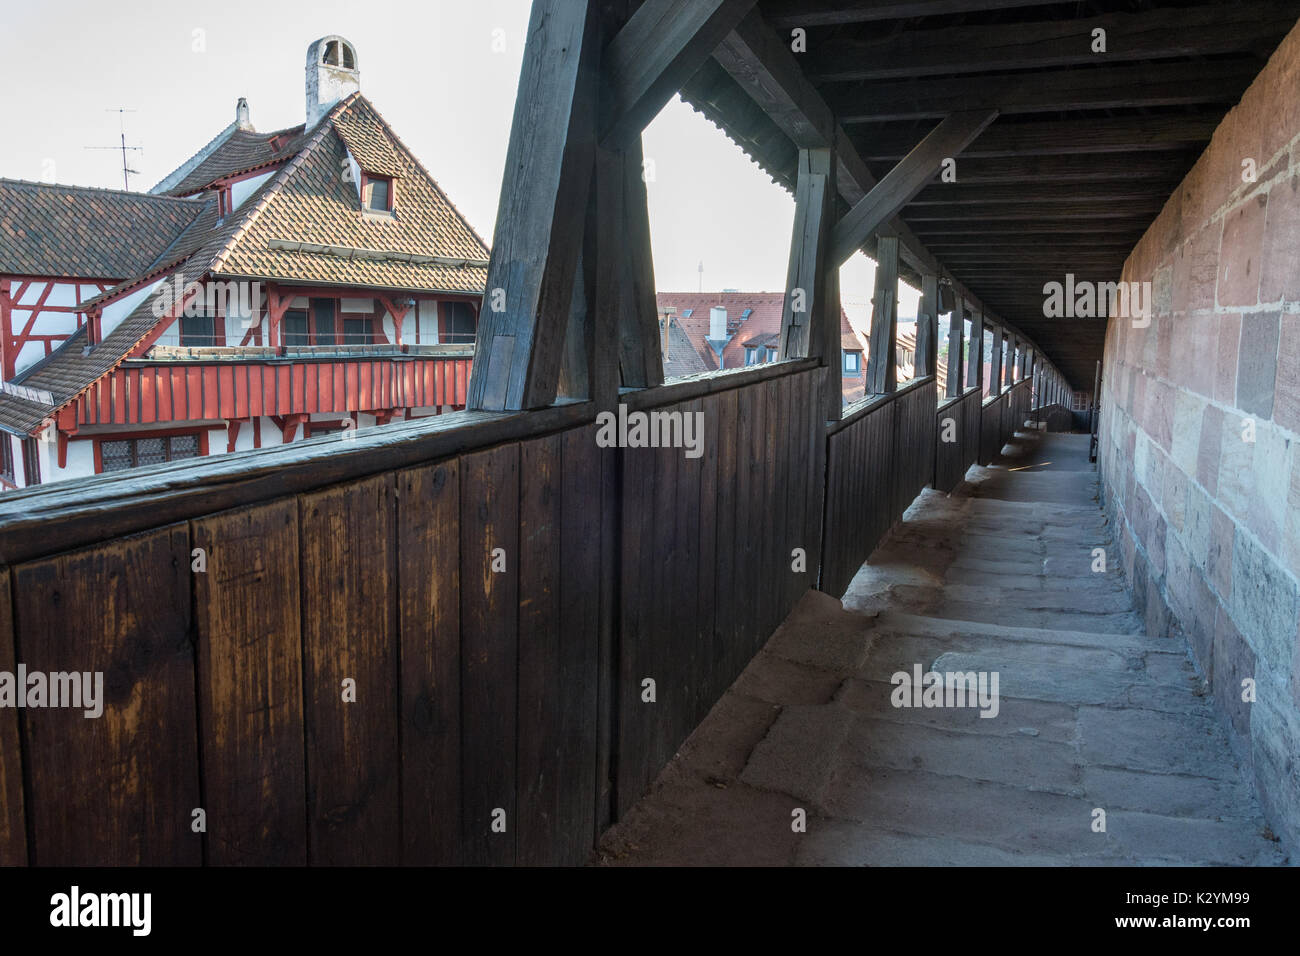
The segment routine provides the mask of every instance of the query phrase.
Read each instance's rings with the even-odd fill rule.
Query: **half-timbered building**
[[[464,407],[488,248],[361,91],[356,49],[341,37],[329,36],[310,44],[306,67],[306,118],[302,125],[263,134],[251,125],[247,101],[239,99],[234,121],[147,194],[0,179],[0,487],[15,487],[166,461],[275,445]]]

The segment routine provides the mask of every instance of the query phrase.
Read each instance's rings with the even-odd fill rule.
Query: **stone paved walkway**
[[[1146,637],[1117,568],[1119,560],[1097,501],[1096,475],[1086,458],[1087,436],[1024,436],[995,467],[975,470],[952,497],[927,490],[857,575],[842,603],[817,592],[806,596],[625,820],[606,834],[597,857],[604,864],[867,865],[1279,864],[1287,860],[1263,822],[1252,790],[1233,757],[1224,730],[1181,644]],[[995,718],[980,718],[978,708],[897,708],[891,705],[891,674],[922,670],[999,673],[999,711]],[[1094,546],[1107,548],[1109,571],[1092,572]],[[793,831],[793,812],[806,811],[806,833]],[[1105,832],[1093,832],[1094,809],[1105,810]]]

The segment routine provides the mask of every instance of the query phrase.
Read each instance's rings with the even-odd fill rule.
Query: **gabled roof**
[[[673,314],[708,369],[716,370],[718,366],[716,355],[707,341],[713,307],[724,307],[727,311],[727,331],[730,338],[724,350],[725,368],[735,368],[744,365],[746,347],[775,346],[779,344],[784,298],[783,292],[727,292],[693,293],[659,292],[656,297],[660,316],[668,309],[675,309]],[[847,315],[841,307],[840,325],[846,348],[866,348],[849,323]],[[856,346],[847,344],[851,341],[858,342]]]
[[[389,176],[400,177],[407,171],[399,150],[385,132],[383,122],[373,122],[360,107],[345,111],[333,120],[335,131],[363,171]]]
[[[358,93],[344,100],[320,127],[323,137],[313,139],[258,202],[263,207],[220,258],[213,271],[222,275],[401,289],[481,294],[485,287],[488,247],[368,101]],[[342,176],[348,149],[337,129],[343,126],[351,143],[364,142],[367,162],[380,155],[387,175],[396,168],[402,176],[396,188],[395,215],[391,217],[360,213],[357,185]],[[433,256],[468,260],[466,267],[417,260]],[[296,250],[295,243],[336,248],[335,253]],[[367,254],[382,251],[419,258],[410,260]]]
[[[179,205],[195,214],[113,292],[179,275],[181,284],[200,281],[209,275],[417,291],[481,294],[486,282],[486,266],[451,264],[433,259],[486,261],[487,247],[359,92],[338,103],[290,158],[224,221],[216,222],[213,203],[128,194],[152,202]],[[27,434],[116,366],[164,320],[153,315],[153,297],[148,297],[89,352],[84,352],[85,329],[73,335],[54,354],[23,376],[22,385],[49,393],[54,401],[45,403],[0,393],[0,427]],[[395,219],[363,215],[355,184],[342,178],[346,148],[333,125],[341,116],[355,136],[361,130],[373,143],[383,136],[403,163]],[[415,258],[356,258],[284,248],[284,240],[365,249]]]
[[[205,202],[113,190],[0,179],[0,273],[69,277],[122,279],[143,273],[163,255],[199,217]]]
[[[258,133],[250,130],[236,129],[208,155],[176,183],[161,191],[163,195],[180,196],[194,193],[221,179],[285,160],[301,150],[310,137],[300,126],[267,133]]]
[[[679,323],[675,316],[669,319],[667,342],[663,357],[665,378],[672,378],[696,374],[709,370]],[[661,317],[660,324],[661,336],[663,328],[663,321]]]

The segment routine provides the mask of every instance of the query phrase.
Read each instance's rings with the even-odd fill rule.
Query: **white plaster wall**
[[[233,209],[237,209],[270,178],[275,174],[276,169],[269,172],[234,183],[231,187],[231,199]]]
[[[101,314],[101,331],[104,338],[108,335],[143,302],[148,298],[162,285],[162,281],[143,287],[124,297],[103,307]]]

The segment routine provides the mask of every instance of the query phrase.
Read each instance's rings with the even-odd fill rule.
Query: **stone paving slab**
[[[1109,531],[1096,503],[1096,476],[1086,461],[1086,436],[1036,434],[1006,449],[1016,455],[999,466],[972,469],[952,497],[926,490],[859,572],[842,601],[810,591],[629,813],[602,838],[596,862],[611,865],[1049,866],[1277,865],[1291,863],[1264,825],[1254,790],[1238,764],[1182,642],[1148,638],[1124,588]],[[917,666],[942,672],[998,674],[997,717],[981,717],[979,706],[895,707],[893,676]],[[1091,572],[1093,546],[1107,548],[1108,571]]]

